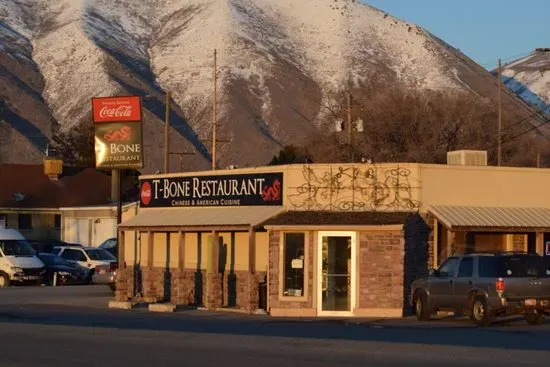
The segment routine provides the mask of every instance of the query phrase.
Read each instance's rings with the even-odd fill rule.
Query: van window
[[[0,240],[0,248],[5,256],[34,256],[35,252],[32,248],[26,241],[22,240]]]

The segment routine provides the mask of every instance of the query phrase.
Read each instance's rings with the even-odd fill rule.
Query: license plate
[[[525,302],[525,306],[529,307],[533,307],[537,305],[537,300],[535,299],[526,299]]]

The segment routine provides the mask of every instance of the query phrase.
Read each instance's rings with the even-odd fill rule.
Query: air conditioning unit
[[[469,150],[459,150],[457,151],[453,151],[447,152],[447,164],[450,165],[475,166],[487,166],[487,151]]]

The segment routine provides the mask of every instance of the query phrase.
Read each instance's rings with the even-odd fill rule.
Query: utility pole
[[[170,108],[171,92],[167,91],[166,95],[165,108],[165,123],[164,146],[164,173],[169,173],[169,140],[170,118]]]
[[[352,162],[352,132],[353,128],[352,124],[351,103],[351,93],[348,88],[347,95],[347,116],[348,138],[348,158],[349,162]]]
[[[501,61],[499,58],[498,63],[498,98],[497,96],[498,102],[498,152],[497,165],[501,167],[502,161],[502,94],[501,96],[502,90],[502,82],[501,84],[502,76],[502,70]]]
[[[214,51],[213,76],[214,87],[213,85],[213,111],[212,132],[212,170],[216,170],[216,141],[217,119],[217,51],[215,48]]]

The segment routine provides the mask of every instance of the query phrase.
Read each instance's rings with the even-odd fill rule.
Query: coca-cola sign
[[[119,122],[137,122],[142,120],[140,97],[136,96],[126,96],[122,97],[100,97],[92,98],[93,119],[94,123]]]

